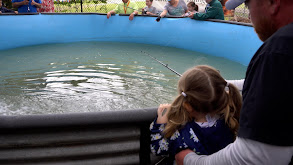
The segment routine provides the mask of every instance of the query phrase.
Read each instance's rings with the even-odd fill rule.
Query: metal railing
[[[78,13],[82,12],[87,13],[106,13],[114,9],[118,4],[122,3],[122,0],[54,0],[54,12],[57,13]],[[249,15],[249,11],[247,7],[246,8],[244,4],[242,4],[233,11],[229,10],[226,10],[224,6],[223,8],[225,15],[225,20],[230,21],[232,21],[250,23]],[[153,2],[153,6],[154,6],[160,11],[162,11],[164,6],[167,1],[168,0],[154,0]],[[192,1],[199,5],[199,9],[201,9],[200,11],[204,11],[203,8],[204,9],[206,5],[206,1],[204,0],[185,0],[186,3]],[[146,6],[145,1],[146,0],[131,0],[137,3],[139,10],[139,11]],[[2,0],[3,2],[3,6],[5,6],[9,8],[11,8],[11,1],[9,0]],[[225,4],[227,0],[220,0],[223,6]],[[140,11],[139,14],[143,14]]]
[[[83,12],[90,13],[88,12],[99,13],[106,13],[114,9],[118,4],[122,3],[122,1],[120,0],[56,0],[58,1],[54,1],[55,12],[60,13],[74,13]],[[224,6],[223,8],[225,12],[225,20],[250,23],[249,16],[249,12],[247,8],[244,4],[243,4],[234,10],[235,11],[226,10]],[[157,9],[162,11],[164,9],[162,8],[167,2],[167,0],[153,0],[153,4]],[[185,0],[187,4],[189,1],[193,1],[200,6],[200,8],[204,8],[206,4],[206,0]],[[146,0],[131,0],[136,2],[138,6],[139,10],[139,11],[146,6],[145,1]],[[222,0],[222,3],[225,4],[226,0]],[[138,13],[141,14],[141,12]]]
[[[161,157],[153,156],[150,151],[150,138],[149,125],[156,116],[157,108],[142,109],[119,111],[110,111],[91,113],[83,113],[44,115],[7,116],[0,116],[0,138],[1,142],[0,147],[0,160],[1,164],[48,164],[52,165],[63,164],[101,164],[105,165],[132,164],[137,164],[148,165],[155,164]]]

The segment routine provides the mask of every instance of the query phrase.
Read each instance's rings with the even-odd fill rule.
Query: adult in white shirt
[[[193,164],[204,165],[249,165],[253,164],[258,165],[284,165],[293,164],[292,154],[293,156],[293,124],[292,120],[293,116],[292,103],[293,85],[293,16],[293,0],[229,0],[226,4],[226,9],[234,9],[244,2],[250,11],[250,18],[255,30],[259,37],[264,43],[255,54],[251,60],[247,70],[242,93],[243,99],[243,104],[240,117],[240,126],[237,139],[225,148],[209,156],[196,154],[190,150],[183,150],[176,155],[176,161],[178,165],[185,164],[189,165]]]

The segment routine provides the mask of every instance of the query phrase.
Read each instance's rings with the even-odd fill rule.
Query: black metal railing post
[[[83,0],[80,0],[81,8],[81,14],[83,12],[82,1]]]

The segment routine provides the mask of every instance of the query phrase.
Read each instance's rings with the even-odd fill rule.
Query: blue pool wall
[[[0,115],[0,163],[5,164],[48,164],[52,165],[69,164],[107,164],[111,165],[124,164],[156,164],[163,158],[150,154],[150,135],[149,126],[156,116],[157,108],[143,109],[120,110],[65,114],[20,115],[16,116],[6,116]],[[107,20],[105,15],[93,14],[47,14],[25,15],[0,15],[0,50],[10,49],[25,46],[55,43],[62,43],[82,41],[109,41],[143,43],[181,48],[230,59],[247,65],[252,56],[261,44],[252,27],[221,22],[205,21],[197,21],[186,18],[163,18],[159,23],[155,22],[155,17],[148,17],[136,16],[133,21],[129,21],[127,16],[114,16]]]
[[[164,18],[159,22],[155,21],[156,17],[136,16],[133,21],[129,21],[128,16],[118,15],[113,16],[108,20],[105,14],[46,14],[24,15],[0,15],[1,28],[0,35],[0,50],[2,50],[26,46],[42,44],[75,42],[82,41],[104,41],[125,42],[151,44],[180,48],[194,51],[214,56],[223,57],[240,63],[247,66],[251,58],[262,43],[258,38],[252,26],[234,24],[225,22],[205,21],[199,21],[188,18]]]

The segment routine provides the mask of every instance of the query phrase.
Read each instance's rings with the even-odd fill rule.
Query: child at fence
[[[107,19],[109,19],[110,18],[112,14],[130,14],[129,19],[129,20],[133,20],[134,16],[138,14],[138,7],[136,3],[129,0],[122,0],[123,3],[117,4],[117,5],[115,9],[108,12],[107,15]]]
[[[157,15],[157,11],[155,7],[152,6],[153,0],[146,0],[146,7],[142,9],[142,14],[153,15]]]
[[[178,85],[178,94],[172,104],[161,104],[158,109],[157,114],[157,118],[150,124],[151,138],[151,152],[157,155],[169,156],[169,163],[172,164],[174,160],[174,156],[180,151],[188,148],[199,154],[208,155],[217,152],[235,140],[238,127],[238,123],[242,101],[239,90],[232,84],[227,83],[217,70],[209,66],[204,65],[200,65],[186,71],[179,80]]]
[[[198,5],[191,1],[191,3],[190,1],[187,5],[188,12],[183,15],[183,17],[186,17],[190,15],[190,13],[197,13],[198,11]]]
[[[2,0],[0,0],[0,14],[3,13],[13,13],[18,14],[18,12],[13,10],[8,9],[2,6]]]
[[[200,20],[213,19],[217,19],[224,20],[224,14],[223,7],[220,1],[218,0],[205,0],[207,4],[204,13],[190,13],[190,15],[188,17],[192,18],[196,20]]]

